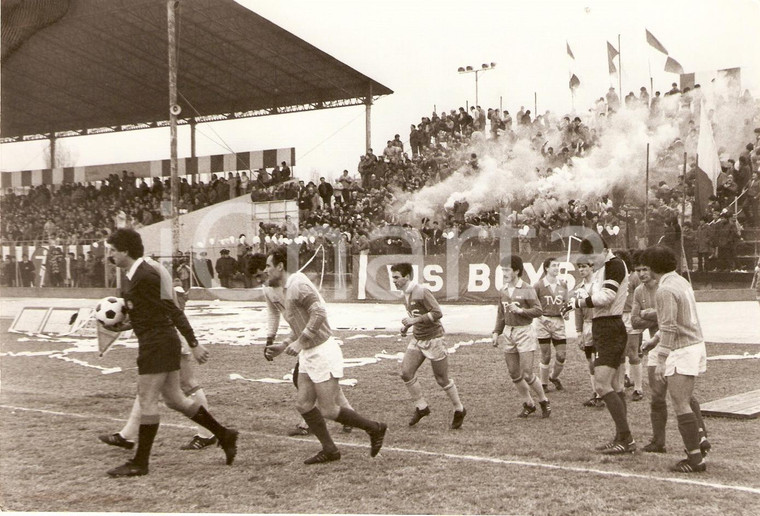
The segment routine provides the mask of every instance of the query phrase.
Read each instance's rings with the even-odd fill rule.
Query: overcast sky
[[[608,75],[606,41],[621,47],[623,94],[649,85],[650,69],[656,90],[666,91],[679,76],[662,71],[666,57],[646,44],[645,28],[651,31],[688,73],[742,66],[742,85],[756,97],[760,96],[760,3],[756,0],[564,1],[499,1],[387,0],[380,2],[348,0],[240,0],[240,3],[393,90],[395,94],[380,98],[372,109],[372,145],[378,154],[396,132],[407,141],[410,124],[434,111],[475,104],[475,74],[458,74],[457,67],[495,62],[497,68],[479,75],[479,104],[484,108],[501,106],[514,114],[522,105],[533,112],[535,92],[539,114],[549,109],[560,115],[571,112],[572,102],[567,84],[571,71],[582,81],[574,100],[576,111],[583,112],[612,85],[618,90],[618,79]],[[355,174],[359,155],[364,152],[365,107],[361,106],[197,125],[197,155],[296,146],[297,174],[308,179],[318,175],[337,176],[344,168]],[[169,158],[168,128],[62,139],[58,142],[67,149],[66,166],[136,161]],[[45,168],[46,141],[2,145],[2,170]],[[179,133],[179,156],[189,156],[189,129],[182,126]],[[573,62],[566,53],[566,41],[576,57]]]

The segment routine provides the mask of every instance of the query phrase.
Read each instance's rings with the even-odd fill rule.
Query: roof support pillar
[[[57,139],[54,131],[51,131],[49,141],[50,139],[50,168],[52,169],[56,168],[56,143]]]
[[[167,0],[168,54],[168,61],[169,75],[168,79],[169,95],[170,133],[170,167],[171,189],[171,212],[172,222],[171,226],[172,244],[172,257],[180,251],[180,225],[178,209],[179,197],[179,185],[177,159],[177,117],[179,113],[177,102],[177,45],[176,12],[179,6],[179,0]]]
[[[365,152],[368,152],[371,147],[371,108],[373,100],[372,87],[372,83],[370,82],[368,91],[368,95],[365,101],[366,125],[365,132]]]

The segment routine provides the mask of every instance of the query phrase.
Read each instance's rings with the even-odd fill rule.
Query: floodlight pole
[[[172,222],[171,226],[172,242],[172,259],[180,249],[180,230],[178,209],[179,195],[179,185],[177,161],[177,118],[178,112],[177,107],[177,45],[176,12],[179,6],[179,0],[167,0],[168,52],[169,84],[170,143],[170,168],[171,190],[171,212]]]
[[[475,73],[475,106],[479,106],[479,74],[494,69],[497,63],[491,62],[490,65],[486,64],[483,64],[480,69],[475,69],[471,66],[463,67],[459,67],[458,70],[459,73]]]

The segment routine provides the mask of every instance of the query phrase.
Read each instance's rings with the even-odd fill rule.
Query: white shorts
[[[535,322],[536,337],[539,339],[545,339],[562,340],[566,339],[565,322],[562,317],[542,316],[535,319],[536,323]]]
[[[428,359],[432,361],[438,361],[446,358],[448,354],[446,348],[444,338],[440,337],[427,340],[417,340],[416,338],[412,337],[407,347],[408,350],[418,350]]]
[[[505,326],[502,334],[498,336],[497,344],[503,344],[503,349],[505,353],[518,353],[535,351],[538,345],[532,325],[526,325],[524,326]]]
[[[697,344],[674,350],[666,357],[664,377],[672,376],[676,373],[687,376],[697,376],[706,371],[706,348],[704,343]]]
[[[343,378],[343,357],[341,348],[336,339],[331,337],[323,343],[313,348],[302,350],[299,354],[299,373],[307,374],[310,379],[313,383],[321,383],[327,381],[331,378]]]

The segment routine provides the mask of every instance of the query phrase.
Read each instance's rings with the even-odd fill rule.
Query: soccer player
[[[255,253],[248,258],[247,263],[247,270],[251,280],[253,288],[262,287],[267,304],[278,304],[283,305],[284,296],[282,286],[275,288],[271,287],[266,284],[267,275],[266,268],[267,256],[262,253]],[[274,310],[268,310],[267,345],[273,344],[279,327],[279,317]],[[288,436],[304,436],[310,434],[308,426],[301,417],[299,422],[294,429],[288,432]],[[338,404],[343,407],[352,408],[345,396],[341,388],[340,388]],[[293,371],[293,383],[296,388],[298,387],[298,379],[299,369],[298,360]],[[343,433],[350,433],[353,429],[353,427],[343,425]],[[266,346],[265,348],[265,357],[267,357]]]
[[[582,404],[587,407],[603,407],[604,403],[596,391],[594,377],[594,363],[596,356],[596,350],[594,346],[592,332],[592,308],[582,307],[575,309],[575,321],[576,331],[578,335],[577,340],[579,347],[584,353],[588,363],[592,393],[592,397]],[[589,258],[581,256],[577,261],[576,266],[581,282],[575,289],[585,289],[585,291],[589,291],[591,287],[591,280],[593,272],[592,262]]]
[[[196,376],[197,372],[196,361],[186,340],[180,335],[182,347],[180,366],[180,385],[183,392],[186,396],[196,398],[208,411],[208,404],[205,393]],[[129,449],[133,448],[138,435],[142,413],[137,396],[127,421],[122,429],[116,433],[100,435],[98,439],[109,445]],[[143,260],[154,268],[161,275],[162,296],[167,297],[171,296],[174,303],[183,311],[186,301],[186,295],[177,278],[172,282],[170,274],[161,264],[149,257],[144,257]],[[218,443],[217,438],[207,429],[199,427],[198,431],[188,443],[180,447],[181,450],[200,450]],[[164,291],[164,286],[174,283],[174,289],[170,292]]]
[[[443,336],[444,330],[441,322],[442,310],[430,290],[413,281],[413,266],[409,263],[398,263],[391,266],[392,280],[394,284],[404,295],[404,302],[408,315],[402,321],[401,335],[406,335],[409,328],[413,326],[413,335],[406,349],[401,366],[401,376],[415,404],[415,411],[409,422],[409,426],[414,426],[431,412],[428,404],[424,397],[416,375],[418,369],[426,359],[430,360],[435,380],[448,396],[454,408],[454,413],[450,428],[457,429],[461,427],[467,412],[460,399],[457,387],[453,379],[449,379],[449,365],[447,352]]]
[[[232,465],[237,452],[238,431],[221,425],[201,404],[199,399],[191,399],[185,396],[180,387],[181,344],[176,332],[177,328],[186,339],[193,355],[200,364],[208,360],[208,351],[197,341],[192,328],[184,314],[169,296],[168,300],[162,296],[161,275],[143,259],[144,248],[140,235],[132,229],[119,228],[108,237],[109,254],[115,265],[127,271],[125,288],[122,293],[127,305],[130,323],[138,340],[138,397],[141,413],[137,450],[134,458],[123,465],[108,471],[111,477],[135,476],[148,474],[150,452],[159,426],[158,399],[160,394],[168,407],[181,412],[198,424],[210,430],[216,437],[225,454],[227,464]]]
[[[569,298],[569,294],[566,283],[558,279],[559,271],[559,263],[556,258],[547,258],[543,263],[545,275],[534,286],[544,314],[536,319],[536,332],[541,355],[539,367],[539,372],[542,388],[546,391],[550,381],[558,392],[564,389],[559,377],[566,360],[566,342],[565,320],[560,311]],[[555,357],[553,366],[550,373],[550,367],[552,352],[552,344],[555,349]]]
[[[587,238],[580,242],[580,252],[593,260],[595,270],[590,290],[579,289],[565,307],[563,311],[581,307],[593,309],[592,316],[592,336],[597,355],[594,366],[594,380],[597,393],[603,400],[615,424],[616,430],[615,437],[609,442],[596,448],[603,454],[621,454],[635,452],[636,444],[628,426],[626,404],[623,389],[618,372],[624,359],[627,342],[627,333],[622,318],[623,309],[627,295],[628,271],[624,262],[613,254],[601,237],[596,237],[603,249],[595,251],[593,242]]]
[[[633,387],[633,392],[631,398],[633,402],[641,401],[643,397],[642,369],[640,351],[642,339],[642,330],[633,327],[631,323],[631,314],[634,292],[641,282],[633,266],[632,256],[629,252],[621,250],[613,253],[623,260],[629,273],[629,278],[626,301],[624,307],[622,316],[627,332],[627,342],[625,354],[625,367],[619,370],[619,374],[623,376],[623,387]]]
[[[343,375],[343,355],[339,344],[333,337],[326,315],[326,308],[316,288],[302,272],[290,273],[288,267],[288,249],[281,246],[268,252],[266,270],[270,287],[283,287],[284,297],[281,302],[267,303],[271,318],[278,318],[281,313],[290,326],[293,333],[281,342],[268,344],[265,349],[265,358],[272,359],[284,352],[299,359],[298,390],[297,409],[308,425],[310,430],[320,441],[322,448],[317,454],[305,460],[305,464],[327,463],[341,459],[340,452],[333,441],[325,423],[324,416],[341,424],[365,430],[370,438],[370,456],[375,457],[381,449],[387,428],[385,423],[369,420],[351,409],[340,406],[337,402],[340,390],[338,381]]]
[[[685,446],[687,458],[672,466],[671,471],[686,473],[706,471],[704,455],[707,451],[700,446],[699,422],[698,411],[691,409],[694,404],[698,410],[698,403],[692,398],[696,377],[706,371],[706,349],[696,309],[696,303],[691,285],[676,272],[677,258],[671,250],[661,245],[644,249],[640,257],[641,265],[649,268],[651,280],[659,282],[655,298],[657,318],[660,332],[660,340],[657,348],[657,362],[654,373],[658,380],[665,383],[677,416],[679,430]]]
[[[492,336],[492,343],[495,348],[504,343],[505,359],[510,376],[523,402],[523,408],[518,417],[525,418],[536,411],[536,406],[530,393],[531,389],[538,399],[542,412],[542,417],[546,418],[550,416],[551,410],[550,404],[541,385],[533,371],[534,357],[537,346],[537,341],[531,323],[533,319],[542,315],[541,306],[537,298],[535,289],[521,279],[524,269],[523,261],[517,254],[502,258],[501,263],[504,287],[499,293],[495,326]]]
[[[642,344],[642,350],[648,351],[647,360],[647,370],[651,395],[650,416],[653,435],[651,441],[642,449],[646,452],[655,453],[666,453],[665,432],[667,421],[667,383],[655,375],[658,351],[656,347],[660,339],[658,330],[655,295],[659,283],[651,277],[649,267],[643,265],[635,260],[636,271],[643,283],[635,289],[632,310],[632,323],[634,327],[642,330],[648,330],[650,339]],[[700,448],[704,456],[708,453],[711,447],[706,435],[706,431],[699,404],[692,395],[690,405],[698,421],[700,440]]]

